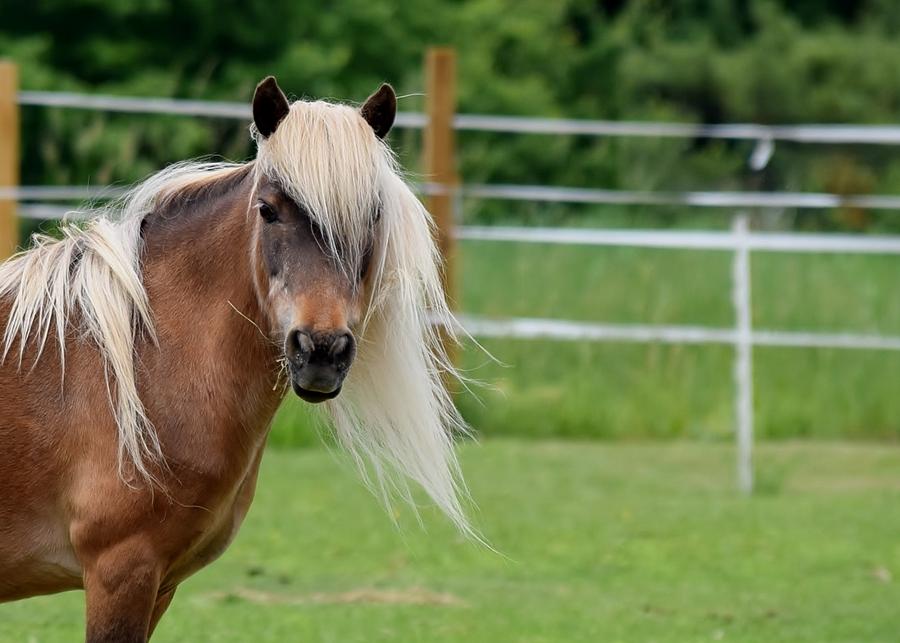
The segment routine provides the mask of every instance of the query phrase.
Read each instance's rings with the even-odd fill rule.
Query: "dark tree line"
[[[289,0],[231,3],[214,0],[0,0],[0,54],[19,61],[24,88],[246,101],[259,77],[272,72],[295,95],[361,100],[382,80],[393,82],[405,97],[401,110],[421,108],[421,58],[427,45],[450,44],[459,50],[459,110],[467,112],[611,119],[781,123],[820,122],[857,123],[900,123],[900,6],[892,0],[520,0],[419,0],[404,2],[357,0],[317,3]],[[470,134],[461,136],[461,173],[468,181],[530,183],[634,189],[740,189],[748,186],[746,160],[753,144],[718,141],[636,140]],[[29,108],[24,111],[24,183],[126,183],[177,159],[214,153],[239,159],[251,154],[245,127],[232,122],[175,117],[150,117]],[[900,193],[900,151],[889,148],[779,145],[763,182],[770,189]],[[815,221],[836,227],[890,227],[899,217],[857,212],[833,214]],[[584,208],[516,207],[515,217],[556,218],[585,217]],[[506,217],[513,209],[507,204],[474,204],[470,211],[480,218]],[[414,163],[418,140],[414,133],[397,133],[394,144]]]

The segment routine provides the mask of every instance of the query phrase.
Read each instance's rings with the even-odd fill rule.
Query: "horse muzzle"
[[[320,332],[314,332],[307,329],[294,329],[288,333],[285,342],[285,353],[288,363],[292,388],[299,397],[307,402],[318,403],[335,398],[341,391],[342,385],[355,356],[356,344],[352,334],[345,330]]]

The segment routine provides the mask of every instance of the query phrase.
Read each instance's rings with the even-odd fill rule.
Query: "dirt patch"
[[[420,587],[414,587],[403,589],[375,588],[361,588],[340,592],[315,592],[303,594],[287,594],[244,587],[238,587],[225,592],[218,592],[204,595],[203,597],[219,601],[240,600],[258,604],[273,605],[298,605],[365,604],[417,605],[463,606],[467,605],[463,600],[452,594],[434,591]]]

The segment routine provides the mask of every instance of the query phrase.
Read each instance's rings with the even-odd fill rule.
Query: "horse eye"
[[[270,205],[265,202],[261,201],[257,206],[261,217],[268,223],[272,223],[278,219],[277,213]]]

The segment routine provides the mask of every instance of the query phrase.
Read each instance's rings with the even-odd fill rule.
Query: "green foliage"
[[[421,55],[429,44],[450,44],[459,51],[459,104],[463,112],[620,119],[656,119],[704,122],[891,122],[900,114],[900,89],[893,66],[900,57],[900,11],[891,0],[843,1],[651,0],[518,0],[418,0],[413,3],[342,0],[325,5],[279,0],[263,3],[223,3],[210,0],[58,0],[36,3],[0,0],[0,53],[21,63],[24,88],[238,100],[247,100],[257,79],[272,72],[296,95],[362,100],[383,79],[393,82],[404,95],[402,110],[421,108]],[[751,144],[532,136],[468,133],[461,137],[461,175],[470,182],[539,183],[636,189],[707,189],[747,187],[749,179],[744,168]],[[252,154],[243,124],[203,119],[113,115],[26,108],[23,180],[28,183],[130,182],[173,160],[210,154],[242,159]],[[891,150],[780,145],[762,181],[764,187],[847,192],[900,192],[900,162]],[[896,229],[896,217],[842,213],[805,220],[804,225],[857,228],[874,225]],[[510,211],[509,203],[473,204],[470,216],[488,221]],[[394,136],[406,160],[414,161],[417,136]],[[799,223],[790,216],[782,224]]]

